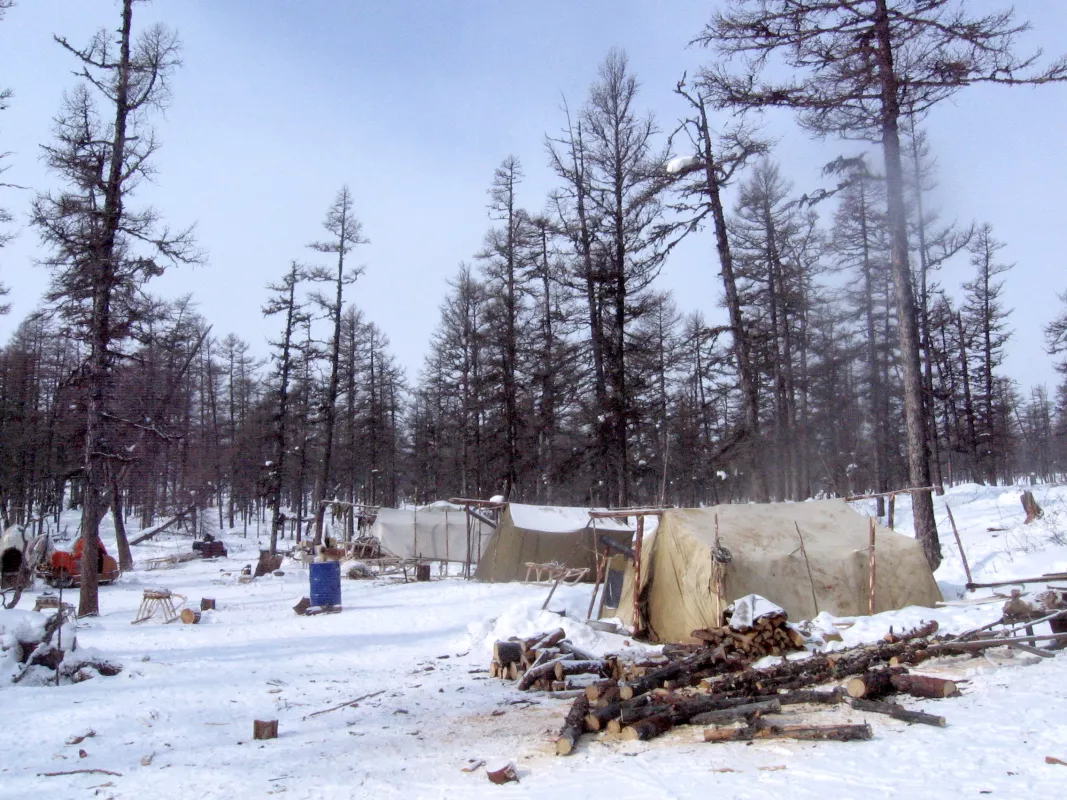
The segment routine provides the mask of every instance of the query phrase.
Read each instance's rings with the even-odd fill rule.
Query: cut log
[[[796,690],[780,694],[775,696],[781,705],[791,705],[807,703],[832,705],[841,703],[847,694],[844,689],[839,688],[829,691],[807,690]]]
[[[1026,515],[1025,524],[1029,525],[1036,520],[1043,517],[1043,511],[1035,499],[1031,491],[1028,490],[1023,492],[1020,500]]]
[[[201,612],[188,608],[184,608],[180,614],[181,620],[183,624],[198,624],[201,619]]]
[[[588,712],[585,717],[585,726],[588,731],[596,732],[606,728],[609,722],[617,718],[623,705],[619,702],[613,702],[605,706],[593,709]]]
[[[528,647],[528,649],[537,650],[543,649],[554,646],[566,638],[566,633],[561,627],[550,633],[543,635]]]
[[[488,779],[495,784],[501,785],[511,781],[518,782],[519,778],[514,763],[508,762],[507,764],[495,767],[491,765],[486,767],[486,774]]]
[[[558,647],[560,651],[571,654],[574,659],[586,661],[599,660],[596,655],[588,652],[567,640],[558,641]]]
[[[709,667],[726,659],[725,651],[721,647],[699,652],[688,658],[668,664],[653,671],[640,678],[620,686],[620,697],[625,701],[663,685],[664,681],[676,679],[682,674],[692,674]]]
[[[253,738],[257,740],[273,739],[278,737],[278,720],[254,720],[253,734]]]
[[[311,603],[310,598],[304,597],[292,608],[297,615],[306,615],[309,608],[311,608]]]
[[[704,742],[750,741],[756,739],[790,738],[801,740],[816,740],[849,741],[868,740],[872,738],[872,730],[869,725],[829,725],[825,726],[803,725],[772,725],[757,719],[753,724],[741,727],[707,728],[704,732]]]
[[[513,681],[518,679],[519,675],[519,669],[516,663],[513,662],[506,665],[506,667],[502,667],[502,669],[506,670],[506,678]]]
[[[893,684],[893,678],[897,677],[892,670],[887,669],[870,671],[852,678],[846,683],[846,691],[851,698],[877,699],[897,691]]]
[[[730,723],[740,719],[749,719],[771,713],[780,713],[782,704],[776,698],[737,706],[730,708],[704,712],[694,715],[688,720],[689,724],[700,725],[718,725]]]
[[[959,691],[955,682],[951,680],[927,675],[898,674],[892,676],[891,681],[894,688],[898,691],[920,698],[934,698],[939,699],[959,695]]]
[[[674,724],[670,711],[647,717],[628,726],[622,730],[622,737],[626,740],[647,740],[663,734],[673,728]]]
[[[569,755],[574,749],[580,736],[585,729],[585,718],[589,710],[589,699],[583,692],[574,702],[565,719],[564,724],[556,741],[556,755]]]
[[[524,691],[528,690],[541,678],[548,675],[554,675],[555,665],[565,660],[568,656],[562,655],[554,659],[548,660],[540,664],[535,665],[528,669],[519,682],[518,689]]]
[[[493,650],[494,659],[500,664],[506,665],[520,662],[522,657],[522,648],[519,642],[503,641],[498,641],[494,643]]]
[[[909,710],[895,703],[875,701],[860,699],[851,699],[850,704],[853,709],[866,712],[884,714],[906,722],[924,724],[940,727],[945,727],[947,723],[944,717]]]
[[[596,702],[610,690],[617,696],[618,694],[618,682],[614,679],[606,679],[593,684],[585,688],[585,692],[591,703]]]
[[[216,610],[216,602],[214,598],[202,598],[200,602],[200,607],[201,611],[212,610]]]
[[[557,680],[562,680],[567,676],[591,673],[595,674],[602,675],[606,666],[603,660],[595,659],[597,660],[581,661],[572,660],[560,661],[555,664],[554,671]]]

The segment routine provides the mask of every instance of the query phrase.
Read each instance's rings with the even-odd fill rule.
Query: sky
[[[179,30],[185,63],[173,79],[173,102],[155,124],[161,142],[155,184],[143,186],[134,203],[154,205],[172,228],[194,224],[207,264],[171,270],[149,288],[166,298],[191,293],[218,337],[235,332],[263,356],[279,322],[261,315],[268,282],[279,279],[291,260],[319,263],[306,245],[321,238],[324,215],[342,184],[351,188],[368,243],[352,256],[366,269],[349,296],[389,337],[393,352],[412,380],[417,377],[447,289],[461,262],[473,260],[491,223],[485,205],[493,171],[509,154],[520,158],[525,174],[518,201],[537,212],[556,183],[545,156],[545,137],[564,126],[563,105],[580,108],[610,47],[623,47],[641,84],[640,105],[654,113],[665,138],[686,110],[671,91],[681,76],[710,61],[711,53],[687,46],[718,4],[671,0],[544,0],[534,3],[476,0],[396,0],[389,2],[306,0],[160,0],[135,7],[135,27],[160,20]],[[1057,384],[1041,328],[1064,309],[1058,295],[1067,290],[1067,231],[1061,187],[1067,186],[1067,84],[1035,88],[975,87],[936,107],[926,123],[941,182],[928,201],[947,220],[990,222],[1010,264],[1004,298],[1014,332],[1004,369],[1026,393],[1033,384]],[[18,0],[0,24],[0,85],[16,93],[0,119],[0,152],[10,152],[3,181],[29,189],[0,188],[0,205],[15,213],[20,235],[0,253],[0,281],[10,286],[11,314],[0,318],[0,344],[37,305],[48,281],[35,232],[24,224],[32,192],[55,184],[38,159],[64,92],[75,84],[73,59],[51,40],[54,33],[81,45],[100,27],[118,27],[118,4],[112,0]],[[702,310],[710,320],[722,320],[721,285],[711,231],[690,238],[668,261],[659,286],[673,291],[681,311]],[[766,118],[767,132],[778,141],[774,155],[799,194],[824,185],[819,168],[841,153],[876,152],[874,146],[809,139],[785,113]],[[1067,51],[1067,2],[1030,0],[1015,5],[1035,29],[1020,40],[1023,49],[1043,48],[1050,57]],[[940,283],[956,293],[972,270],[963,256],[941,270]],[[966,0],[976,13],[1005,7],[1001,0]]]

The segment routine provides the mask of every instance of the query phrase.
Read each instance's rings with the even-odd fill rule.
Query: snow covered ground
[[[547,591],[543,586],[436,579],[428,584],[343,580],[343,613],[299,618],[291,608],[308,590],[308,572],[294,561],[283,564],[284,576],[239,583],[240,567],[256,560],[257,540],[224,534],[230,558],[149,572],[140,567],[101,591],[102,617],[78,622],[78,645],[124,665],[122,674],[59,687],[8,683],[13,663],[0,664],[0,797],[227,798],[462,798],[499,797],[718,798],[1003,797],[1062,797],[1067,767],[1044,762],[1047,755],[1067,761],[1067,657],[989,656],[928,663],[924,668],[967,681],[962,698],[907,703],[949,718],[945,730],[873,717],[874,740],[854,743],[761,742],[705,745],[699,727],[683,727],[648,743],[588,735],[566,759],[555,756],[553,742],[570,702],[524,693],[487,675],[493,639],[564,627],[573,641],[597,652],[618,652],[628,640],[583,625],[591,587],[559,587],[547,613],[539,610]],[[1067,487],[1033,487],[1046,517],[1025,527],[1017,488],[958,487],[936,501],[945,561],[937,575],[947,600],[961,597],[966,580],[943,505],[951,504],[976,580],[998,580],[1067,570]],[[1001,603],[899,611],[856,620],[842,632],[845,646],[935,618],[944,630],[961,631],[998,618]],[[215,597],[218,610],[205,612],[199,625],[131,623],[145,588],[165,586],[198,608],[200,597]],[[483,767],[467,773],[462,768],[479,761],[514,760],[522,781],[498,787],[487,781]],[[188,549],[188,539],[175,538],[134,548],[139,561]],[[28,593],[15,611],[0,612],[0,627],[10,632],[27,618],[36,593]],[[251,739],[254,719],[278,719],[280,738],[263,742]],[[40,773],[94,768],[118,773],[43,777]],[[835,719],[861,721],[864,715],[843,707],[830,712]],[[911,529],[907,501],[897,510],[898,530]],[[92,732],[77,745],[65,742]]]

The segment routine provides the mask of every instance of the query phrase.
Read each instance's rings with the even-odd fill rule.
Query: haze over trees
[[[0,507],[5,521],[42,526],[71,504],[82,508],[88,554],[104,513],[149,525],[190,506],[228,532],[268,525],[272,551],[304,536],[321,542],[332,505],[375,506],[501,494],[516,501],[602,505],[698,504],[836,496],[975,481],[1057,480],[1067,472],[1067,388],[1021,390],[1001,370],[1013,323],[1001,291],[1007,265],[992,221],[972,226],[941,225],[929,199],[937,147],[921,126],[935,103],[976,82],[1047,83],[1067,77],[1063,61],[1046,67],[1014,48],[1021,26],[1009,12],[971,19],[958,1],[730,2],[694,37],[707,48],[707,68],[672,87],[643,87],[621,48],[607,53],[584,98],[568,98],[545,134],[543,153],[500,154],[500,167],[485,176],[486,206],[469,210],[485,227],[482,245],[443,288],[440,316],[418,375],[404,375],[371,308],[360,308],[355,257],[380,270],[358,218],[371,197],[345,186],[330,204],[314,255],[290,253],[263,267],[265,311],[277,328],[267,350],[201,317],[194,298],[154,298],[150,281],[165,268],[201,259],[189,229],[172,230],[135,196],[158,145],[151,124],[165,103],[180,43],[166,26],[136,29],[133,0],[122,0],[120,28],[102,31],[84,49],[58,39],[79,66],[81,80],[66,93],[45,155],[63,188],[37,194],[33,220],[53,289],[0,352]],[[750,117],[731,115],[770,106],[796,109],[800,125],[819,136],[840,137],[842,156],[827,168],[828,191],[798,186]],[[706,268],[722,281],[722,298],[673,297],[658,284],[681,240],[707,228]],[[674,89],[681,127],[652,117],[644,93]],[[523,163],[549,165],[556,183],[546,197],[525,192]],[[940,555],[932,510],[916,502],[917,531],[934,566]],[[1050,358],[1067,352],[1067,312],[1046,328]],[[83,576],[81,613],[96,613],[95,572]],[[970,278],[960,286],[943,286],[942,265],[966,265]],[[796,69],[787,81],[762,68],[776,59]],[[717,301],[725,306],[723,326],[709,323],[706,312]]]

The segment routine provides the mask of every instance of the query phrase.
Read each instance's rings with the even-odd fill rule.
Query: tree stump
[[[415,568],[415,576],[417,582],[426,582],[430,581],[430,564],[417,564]]]
[[[211,598],[202,598],[200,602],[200,607],[201,611],[210,610],[216,610],[216,603],[215,599]]]
[[[486,773],[489,780],[495,784],[504,784],[511,781],[518,781],[519,779],[514,763],[508,762],[507,764],[500,766],[489,765],[486,769]]]
[[[1036,520],[1043,517],[1043,511],[1035,499],[1031,491],[1028,490],[1023,492],[1020,500],[1026,515],[1025,524],[1030,524]]]
[[[254,720],[253,737],[256,740],[276,739],[278,735],[278,720]]]

